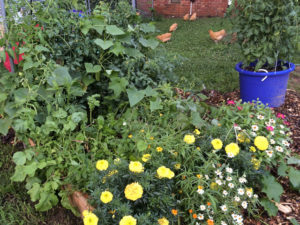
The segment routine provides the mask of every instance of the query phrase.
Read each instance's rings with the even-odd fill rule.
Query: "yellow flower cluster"
[[[134,173],[140,173],[144,172],[144,168],[142,164],[143,163],[141,163],[138,161],[131,161],[129,165],[129,170]]]
[[[221,140],[219,139],[213,139],[211,142],[212,145],[215,150],[220,150],[222,148],[223,144]]]
[[[228,144],[225,148],[225,150],[228,156],[230,157],[234,157],[239,154],[240,148],[239,150],[239,146],[235,143],[232,143]]]
[[[169,221],[164,217],[159,219],[158,220],[158,224],[161,225],[169,225]]]
[[[200,135],[201,132],[197,129],[195,129],[194,132],[196,135]]]
[[[241,133],[239,133],[238,136],[238,141],[242,143],[247,142],[245,143],[250,143],[250,139],[245,136],[245,134]]]
[[[107,170],[107,169],[109,165],[107,160],[98,160],[96,163],[96,167],[99,171],[103,171]]]
[[[160,179],[165,178],[172,179],[175,175],[173,171],[168,168],[164,167],[166,166],[162,166],[157,169],[157,174]]]
[[[269,143],[266,137],[261,136],[257,136],[254,140],[254,144],[259,150],[264,151],[269,147]]]
[[[98,220],[99,220],[97,216],[91,212],[86,210],[84,210],[82,214],[83,215],[83,219],[84,225],[96,225],[98,224]]]
[[[157,152],[162,152],[163,150],[163,148],[162,147],[158,147],[156,148]]]
[[[151,155],[149,154],[144,154],[142,158],[142,161],[145,162],[146,162],[151,159]]]
[[[125,197],[130,200],[135,201],[140,198],[142,197],[143,193],[143,187],[137,182],[133,182],[135,183],[128,184],[125,189],[124,194],[125,192]]]
[[[134,217],[130,216],[125,216],[120,220],[119,225],[136,225],[137,223],[137,221]]]
[[[256,170],[258,170],[260,168],[260,164],[261,164],[260,160],[259,160],[254,157],[252,157],[251,162],[253,164],[253,168]]]
[[[113,194],[112,193],[108,191],[105,191],[101,193],[100,199],[102,202],[106,204],[112,201],[113,197]]]
[[[253,146],[252,146],[248,149],[252,152],[256,152],[256,148]]]
[[[188,144],[193,144],[195,141],[195,139],[194,135],[185,135],[184,138],[184,142],[186,142]]]

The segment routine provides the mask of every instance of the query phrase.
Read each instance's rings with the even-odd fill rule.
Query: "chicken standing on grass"
[[[189,20],[190,16],[191,15],[187,14],[182,18],[186,21]]]
[[[209,30],[209,34],[212,40],[216,42],[214,43],[217,43],[223,39],[226,35],[226,31],[224,29],[217,32],[213,32],[212,30]]]
[[[172,35],[171,33],[164,33],[166,34],[158,35],[156,38],[163,42],[166,42],[170,40]]]
[[[169,32],[172,32],[176,30],[178,26],[178,25],[179,24],[175,23],[171,25],[169,29]]]
[[[195,21],[197,18],[197,13],[193,13],[191,17],[190,16],[190,21]]]

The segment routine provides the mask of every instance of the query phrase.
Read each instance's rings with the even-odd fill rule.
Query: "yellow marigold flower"
[[[251,152],[256,152],[256,148],[253,146],[252,146],[249,148]]]
[[[251,163],[253,164],[253,168],[256,170],[258,170],[260,168],[260,164],[261,164],[260,160],[259,160],[254,157],[251,159]]]
[[[248,143],[250,143],[250,139],[248,138],[246,138],[245,142]]]
[[[244,134],[240,133],[238,135],[238,141],[242,143],[245,142],[246,138]]]
[[[142,159],[143,162],[147,162],[149,159],[150,161],[151,155],[149,154],[144,154],[142,158]]]
[[[143,133],[144,133],[144,129],[141,129],[140,132]]]
[[[157,152],[162,152],[163,150],[163,148],[162,147],[158,147],[156,148]]]
[[[213,190],[217,190],[218,188],[218,184],[214,182],[213,181],[210,185],[210,188]]]
[[[179,163],[177,164],[175,164],[174,168],[178,170],[181,168],[181,164]]]
[[[159,219],[158,220],[158,224],[161,225],[169,225],[169,221],[164,217]]]
[[[194,132],[196,135],[200,135],[201,132],[197,129],[195,129]]]
[[[151,145],[148,145],[148,149],[152,148],[151,147]]]
[[[159,114],[161,118],[163,115],[161,112],[160,114]]]
[[[98,160],[96,163],[96,167],[99,171],[103,171],[107,170],[108,166],[109,165],[107,160]]]
[[[144,172],[144,168],[142,164],[143,163],[141,163],[138,161],[131,161],[129,165],[129,170],[134,173],[140,173]]]
[[[201,179],[203,176],[200,174],[195,175],[197,176],[197,178]]]
[[[250,192],[253,193],[253,189],[251,188],[246,188],[246,190],[245,188],[246,192]]]
[[[174,172],[170,170],[171,169],[164,167],[166,166],[162,166],[157,169],[157,174],[160,179],[165,178],[171,179],[175,176]]]
[[[133,136],[134,135],[130,134],[129,133],[128,138],[132,138]]]
[[[113,194],[112,193],[108,191],[105,191],[101,193],[100,199],[102,202],[106,204],[112,201],[113,197]]]
[[[150,140],[154,140],[154,137],[152,136],[151,135]]]
[[[223,146],[223,142],[219,139],[213,139],[211,142],[212,145],[215,150],[220,150]]]
[[[198,189],[203,190],[204,188],[204,187],[200,185],[199,184]]]
[[[125,189],[124,194],[125,192],[125,197],[130,200],[135,201],[140,198],[142,197],[143,193],[143,188],[139,183],[135,182],[134,183],[128,184]]]
[[[178,152],[175,152],[173,153],[176,158],[178,156]]]
[[[239,150],[240,150],[238,145],[235,143],[232,143],[228,144],[225,148],[225,150],[227,154],[229,157],[233,157],[239,154]]]
[[[97,216],[94,214],[90,212],[89,213],[85,215],[83,219],[84,225],[96,225],[98,224],[98,220],[99,220]]]
[[[91,211],[85,210],[82,212],[82,216],[84,217],[88,215],[90,212],[91,214]]]
[[[257,136],[254,140],[254,144],[259,150],[264,151],[269,147],[269,143],[266,137],[261,136]]]
[[[186,142],[188,144],[193,144],[195,141],[195,139],[194,135],[185,135],[184,138],[184,142]]]
[[[196,147],[196,149],[200,151],[202,149],[200,147]]]
[[[134,217],[130,216],[124,216],[119,223],[119,225],[136,225],[137,223],[137,221]]]

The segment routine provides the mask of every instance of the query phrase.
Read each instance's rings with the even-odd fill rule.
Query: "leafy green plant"
[[[257,61],[255,68],[256,71],[264,66],[266,69],[272,69],[283,66],[282,62],[279,60],[291,60],[296,48],[295,45],[295,38],[297,33],[298,17],[298,11],[299,9],[298,0],[276,1],[270,0],[266,1],[262,0],[249,1],[243,0],[237,0],[236,4],[232,4],[229,10],[229,15],[231,16],[235,32],[237,32],[237,36],[238,42],[241,47],[245,61],[243,66],[246,68],[252,63]]]

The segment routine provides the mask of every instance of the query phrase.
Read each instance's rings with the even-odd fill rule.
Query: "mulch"
[[[288,179],[287,178],[278,179],[280,183],[281,183],[285,190],[281,198],[281,203],[286,206],[288,206],[292,209],[292,213],[286,214],[279,212],[276,217],[269,217],[266,212],[261,212],[260,221],[256,221],[258,220],[249,218],[245,221],[245,225],[261,225],[265,224],[274,225],[287,225],[292,224],[289,219],[294,218],[300,223],[300,196],[299,192],[291,190]],[[285,102],[281,107],[275,108],[273,109],[275,113],[281,113],[285,115],[287,120],[290,124],[289,126],[291,130],[292,134],[293,144],[291,145],[292,153],[300,155],[300,94],[293,90],[287,90]],[[204,94],[210,98],[206,100],[207,104],[218,106],[227,101],[230,100],[238,101],[240,99],[240,95],[239,91],[232,92],[223,94],[213,90],[211,91],[205,91]]]

